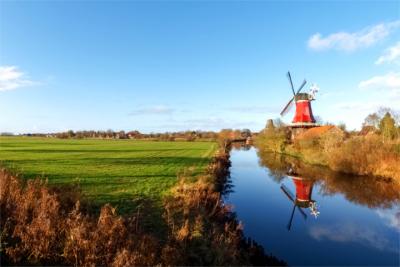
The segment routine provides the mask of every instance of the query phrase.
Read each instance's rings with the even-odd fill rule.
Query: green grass
[[[79,184],[85,197],[98,206],[107,203],[113,204],[121,214],[134,210],[139,203],[144,200],[160,204],[163,197],[176,182],[178,173],[188,168],[194,176],[204,171],[206,166],[216,149],[216,144],[209,142],[167,142],[124,140],[97,140],[93,139],[73,140],[66,140],[47,138],[19,137],[0,137],[0,164],[22,175],[27,179],[38,177],[47,178],[50,185],[60,185]]]

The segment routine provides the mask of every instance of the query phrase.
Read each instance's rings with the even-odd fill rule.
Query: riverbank
[[[228,188],[229,171],[230,165],[229,155],[230,149],[224,146],[220,148],[207,169],[207,174],[199,177],[195,182],[187,182],[187,177],[181,177],[180,182],[173,189],[171,196],[165,200],[165,217],[170,230],[168,244],[178,248],[180,257],[175,258],[173,265],[194,265],[198,266],[211,265],[215,266],[228,265],[247,265],[280,266],[287,264],[271,255],[265,253],[263,247],[250,239],[245,238],[241,225],[236,218],[230,207],[224,204],[222,195],[226,193]]]
[[[117,214],[117,210],[108,203],[102,207],[99,214],[90,213],[90,203],[81,202],[82,196],[73,188],[48,186],[42,179],[30,179],[26,183],[19,177],[10,174],[5,170],[0,171],[1,243],[2,264],[22,264],[90,266],[94,265],[109,266],[146,265],[284,265],[284,262],[265,254],[261,246],[245,239],[240,225],[231,211],[222,201],[221,195],[229,175],[229,153],[224,146],[212,159],[205,173],[196,177],[181,175],[178,183],[164,199],[164,218],[166,227],[165,236],[155,236],[153,231],[149,232],[142,224],[142,218],[151,211],[144,209],[122,216]]]
[[[276,128],[264,131],[257,136],[255,143],[259,150],[273,152],[296,157],[309,164],[325,166],[337,172],[359,175],[368,175],[377,176],[393,180],[400,184],[400,152],[398,143],[385,141],[382,137],[374,134],[363,136],[345,135],[334,132],[319,136],[297,139],[292,142],[288,141],[288,133],[283,129]]]

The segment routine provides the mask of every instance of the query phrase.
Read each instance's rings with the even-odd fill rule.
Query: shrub
[[[286,128],[279,128],[272,127],[264,129],[257,137],[256,142],[256,144],[259,146],[263,149],[268,151],[281,153],[285,152],[286,146],[287,146],[289,142],[288,143],[289,138],[288,137],[289,133],[284,129]]]
[[[359,136],[352,137],[348,139],[340,146],[333,149],[331,153],[327,154],[328,158],[329,166],[335,170],[343,172],[360,174],[363,175],[375,175],[388,177],[392,177],[399,180],[400,166],[397,162],[400,162],[400,156],[394,150],[392,145],[384,142],[379,136],[374,135],[370,135],[365,137]]]
[[[44,185],[44,181],[36,180],[28,181],[26,186],[23,188],[22,183],[15,177],[10,175],[3,170],[0,173],[0,201],[1,205],[2,251],[6,253],[12,262],[29,263],[38,264],[42,263],[59,262],[61,259],[63,233],[63,219],[59,202],[56,195],[51,193]]]
[[[157,264],[155,256],[159,250],[155,239],[145,234],[136,232],[130,223],[136,218],[125,219],[117,215],[114,208],[109,205],[104,205],[98,218],[85,214],[81,211],[79,201],[73,206],[60,205],[60,199],[68,199],[68,197],[61,198],[41,180],[28,180],[25,186],[18,177],[9,174],[4,170],[0,170],[1,244],[2,264],[37,264],[93,266],[97,265],[106,266],[112,265],[119,266],[129,263],[136,265],[153,265]]]

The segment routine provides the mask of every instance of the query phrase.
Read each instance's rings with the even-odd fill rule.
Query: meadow
[[[0,165],[28,179],[39,177],[47,179],[50,186],[57,186],[74,185],[79,187],[85,198],[98,207],[106,203],[110,203],[117,208],[118,213],[126,213],[134,210],[145,202],[160,206],[163,198],[176,182],[180,173],[190,173],[192,177],[203,172],[217,148],[217,144],[212,142],[170,142],[126,140],[76,139],[67,139],[24,137],[0,137]]]

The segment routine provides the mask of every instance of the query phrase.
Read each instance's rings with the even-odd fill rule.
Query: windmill
[[[314,181],[310,179],[308,179],[301,177],[297,174],[289,170],[288,176],[293,180],[296,190],[296,195],[294,195],[283,183],[280,188],[283,192],[293,204],[293,206],[289,222],[286,228],[290,231],[294,215],[296,208],[297,208],[304,219],[307,219],[307,216],[303,209],[309,207],[311,215],[314,215],[316,219],[320,212],[318,211],[317,206],[315,200],[312,200],[311,198]]]
[[[299,88],[296,93],[295,91],[290,73],[290,72],[286,73],[290,83],[293,96],[289,101],[280,114],[283,117],[290,109],[295,102],[296,108],[295,115],[292,122],[290,126],[292,128],[309,128],[317,126],[316,121],[313,115],[311,107],[311,101],[315,99],[315,94],[318,90],[318,88],[314,83],[311,87],[309,93],[302,93],[301,91],[306,83],[305,79]]]

